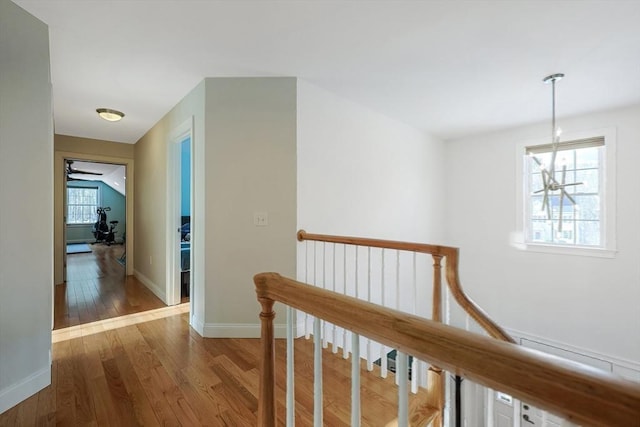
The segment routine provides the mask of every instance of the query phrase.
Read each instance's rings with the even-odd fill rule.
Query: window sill
[[[519,249],[531,252],[566,255],[591,257],[606,258],[615,258],[617,251],[612,249],[580,246],[566,246],[542,244],[530,243],[526,243],[519,245]]]
[[[95,226],[94,225],[94,223],[69,223],[65,225],[70,228],[91,227]]]

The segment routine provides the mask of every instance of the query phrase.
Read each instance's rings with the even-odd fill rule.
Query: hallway
[[[120,245],[107,246],[102,244],[90,245],[92,252],[88,253],[71,254],[67,256],[67,283],[55,285],[54,304],[54,330],[68,327],[145,311],[165,307],[165,304],[146,287],[133,276],[126,277],[124,265],[118,262],[124,251],[124,246]]]

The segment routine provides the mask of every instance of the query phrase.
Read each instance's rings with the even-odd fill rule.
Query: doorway
[[[172,305],[188,301],[193,309],[193,263],[194,255],[193,250],[196,237],[194,230],[194,220],[193,175],[192,171],[193,153],[192,119],[189,119],[173,131],[169,139],[167,149],[167,256],[167,304]]]
[[[133,183],[134,169],[134,160],[130,158],[99,155],[65,151],[54,151],[54,280],[53,289],[54,301],[51,317],[52,330],[93,322],[98,319],[109,319],[127,314],[136,313],[166,306],[163,301],[158,298],[142,283],[132,276],[134,259],[134,226],[133,215],[134,193]],[[76,271],[64,271],[69,262],[66,251],[67,243],[67,233],[66,218],[69,214],[67,204],[67,183],[80,184],[97,187],[95,183],[80,180],[90,176],[99,177],[100,175],[70,173],[76,180],[67,181],[68,164],[66,160],[72,160],[71,169],[94,172],[100,163],[125,166],[126,181],[118,184],[124,185],[125,201],[124,223],[113,224],[113,242],[109,236],[112,221],[116,221],[114,206],[104,205],[113,209],[106,212],[107,231],[98,244],[88,246],[93,251],[74,255],[76,263]],[[92,230],[97,218],[97,212],[89,212],[91,225],[89,235],[84,234],[91,244],[97,240]],[[79,279],[73,292],[67,286],[72,276]],[[72,234],[68,238],[75,240],[80,240]],[[119,263],[116,258],[122,258]]]
[[[121,164],[106,163],[64,158],[64,165],[63,195],[64,205],[63,225],[64,257],[64,267],[63,278],[65,282],[69,280],[69,256],[73,259],[82,254],[91,253],[92,248],[99,246],[114,246],[111,250],[103,251],[115,256],[115,260],[122,265],[123,277],[126,267],[126,228],[127,224],[126,211],[127,200],[126,193],[126,166]]]

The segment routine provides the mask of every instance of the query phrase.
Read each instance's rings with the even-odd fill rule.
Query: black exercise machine
[[[107,224],[107,216],[106,212],[110,211],[112,209],[109,207],[97,207],[97,213],[98,217],[96,222],[93,228],[93,233],[96,240],[94,243],[104,243],[109,246],[113,243],[115,243],[115,232],[114,230],[118,223],[118,221],[110,221]]]

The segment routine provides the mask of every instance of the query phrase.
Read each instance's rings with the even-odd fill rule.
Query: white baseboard
[[[190,325],[200,336],[205,337],[207,336],[204,333],[204,322],[197,316],[192,314],[191,319],[191,325]]]
[[[11,385],[0,391],[0,414],[11,408],[44,388],[51,384],[51,367],[50,365],[34,373],[17,383]]]
[[[203,325],[203,332],[202,336],[208,338],[260,338],[261,332],[261,328],[260,324],[227,324],[207,323]],[[276,324],[274,327],[274,334],[276,338],[286,338],[286,325]]]
[[[153,293],[159,298],[166,304],[167,303],[166,294],[166,289],[162,288],[156,284],[143,274],[138,271],[134,269],[134,276],[148,288]]]

